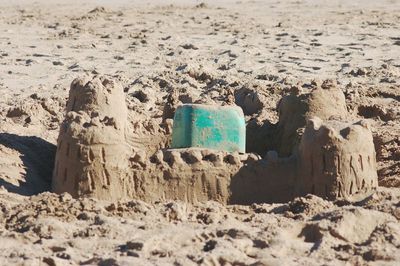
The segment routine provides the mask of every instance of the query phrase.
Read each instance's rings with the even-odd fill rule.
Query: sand
[[[160,2],[120,1],[113,4],[107,1],[66,2],[24,1],[0,2],[0,73],[0,115],[0,207],[0,256],[2,263],[9,265],[161,265],[189,265],[194,264],[221,265],[393,265],[400,262],[400,147],[400,52],[399,21],[400,2],[394,1],[338,1],[298,1],[288,2],[266,1]],[[127,130],[136,134],[124,136],[134,151],[131,155],[133,167],[143,167],[145,158],[168,145],[173,111],[179,103],[237,104],[243,108],[249,128],[267,128],[279,122],[280,98],[290,94],[306,93],[327,79],[333,79],[344,95],[350,122],[365,119],[370,124],[376,155],[379,188],[364,197],[351,200],[327,200],[310,194],[281,203],[261,203],[245,205],[224,204],[213,201],[187,202],[167,199],[159,201],[128,199],[117,202],[87,198],[75,199],[67,194],[50,193],[58,134],[65,118],[70,85],[74,78],[86,76],[103,75],[121,83],[127,109]],[[257,145],[268,138],[268,134],[254,137],[264,140],[250,149],[257,152]],[[289,153],[284,144],[281,153]]]

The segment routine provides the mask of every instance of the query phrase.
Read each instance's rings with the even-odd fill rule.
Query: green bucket
[[[236,152],[245,153],[245,121],[242,109],[236,106],[217,106],[194,104],[185,104],[178,107],[175,113],[173,127],[171,148],[189,148],[191,147],[206,148],[231,152]]]

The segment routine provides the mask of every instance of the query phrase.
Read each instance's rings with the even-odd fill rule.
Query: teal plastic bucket
[[[194,104],[185,104],[178,107],[175,113],[173,126],[172,139],[172,148],[189,148],[191,147],[206,148],[231,152],[238,151],[236,152],[245,153],[245,121],[242,109],[236,106],[217,106]]]

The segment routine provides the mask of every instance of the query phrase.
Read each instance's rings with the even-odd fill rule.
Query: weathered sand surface
[[[177,1],[171,5],[165,2],[140,3],[120,0],[112,5],[107,1],[88,1],[81,3],[55,0],[51,5],[41,1],[0,1],[0,18],[0,187],[0,262],[7,265],[130,265],[163,264],[188,265],[192,264],[281,265],[393,265],[400,262],[400,35],[400,1],[394,1],[281,1],[214,1],[207,3]],[[55,151],[56,141],[64,114],[71,80],[85,74],[107,74],[122,83],[127,100],[129,126],[138,133],[130,141],[131,146],[155,152],[165,140],[160,137],[168,128],[160,127],[166,100],[171,108],[177,103],[219,103],[234,101],[243,108],[248,122],[255,127],[265,119],[276,124],[278,116],[276,107],[280,98],[294,90],[308,91],[312,82],[319,83],[328,78],[336,80],[345,95],[349,113],[353,120],[366,117],[372,126],[377,157],[380,188],[369,197],[352,203],[344,201],[330,202],[314,196],[300,198],[288,203],[244,206],[225,206],[212,202],[192,205],[180,202],[146,203],[134,200],[117,203],[85,199],[76,200],[67,195],[49,194]],[[146,155],[136,154],[138,160]]]

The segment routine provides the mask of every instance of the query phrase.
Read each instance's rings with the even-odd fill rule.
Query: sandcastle
[[[127,112],[123,90],[118,84],[104,77],[76,79],[71,86],[66,117],[60,129],[52,186],[55,193],[67,192],[75,197],[88,196],[110,200],[134,198],[150,202],[161,200],[180,200],[191,202],[213,200],[226,204],[246,204],[266,202],[282,202],[311,193],[328,199],[347,198],[357,194],[366,194],[377,186],[376,158],[371,132],[368,124],[364,121],[354,123],[349,121],[344,95],[334,84],[327,82],[315,87],[310,93],[303,94],[297,91],[283,98],[278,106],[280,120],[276,125],[262,127],[251,134],[251,140],[259,141],[257,146],[248,141],[248,153],[229,152],[198,148],[172,149],[160,149],[153,153],[138,150],[129,145],[127,139],[130,134],[135,134],[127,126]]]

